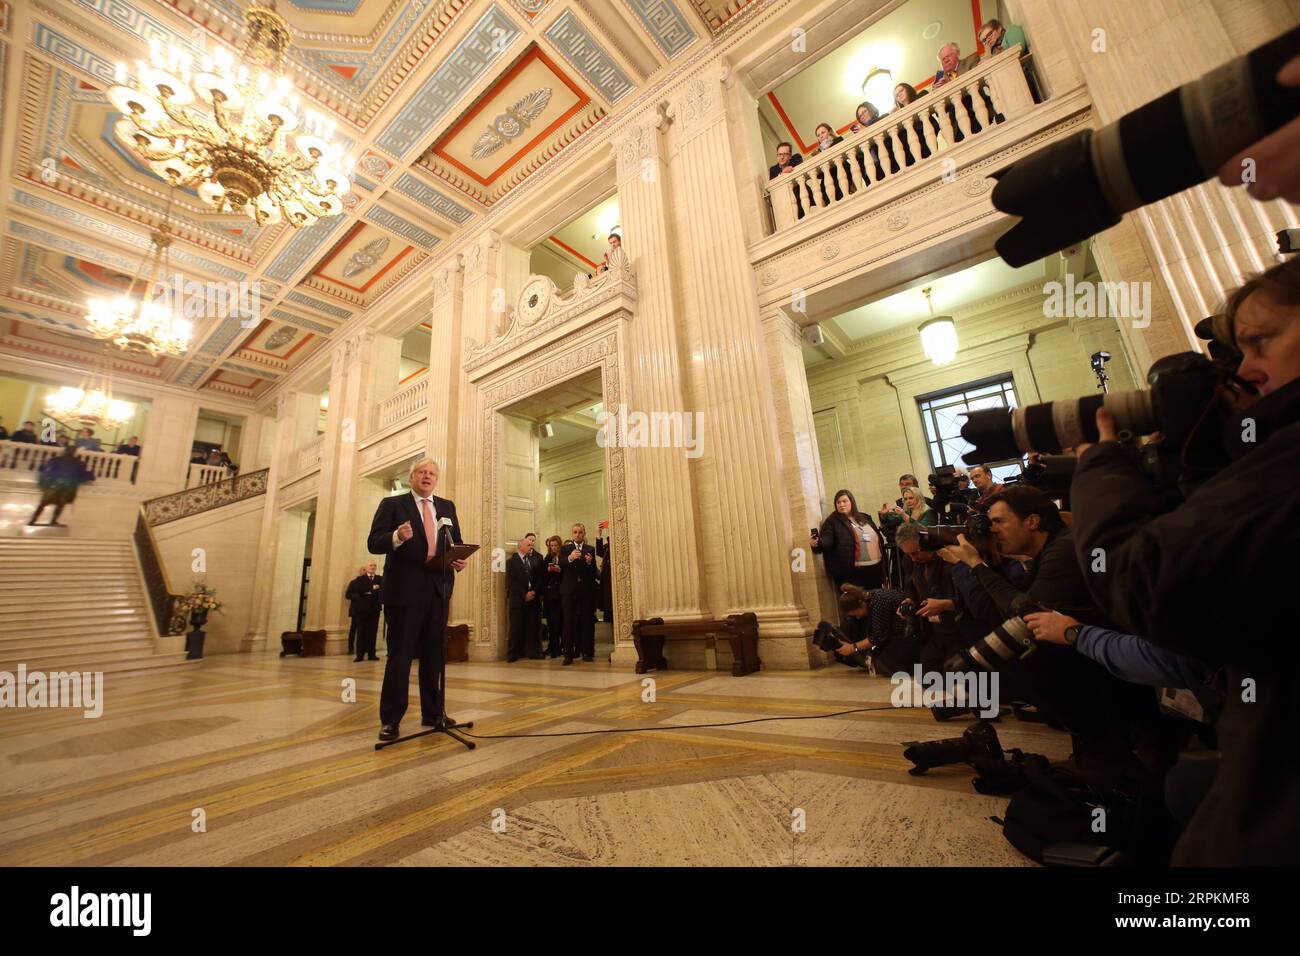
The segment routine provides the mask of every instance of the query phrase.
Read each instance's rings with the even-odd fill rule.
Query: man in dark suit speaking
[[[418,657],[421,716],[424,726],[446,726],[453,722],[444,713],[444,688],[441,684],[444,664],[446,612],[455,578],[428,568],[427,561],[448,547],[448,543],[463,543],[453,502],[432,495],[439,477],[439,465],[426,457],[416,462],[410,470],[411,493],[387,497],[379,503],[368,539],[369,553],[387,555],[380,592],[389,626],[389,649],[380,701],[381,742],[398,738],[399,724],[408,706],[410,665]],[[467,565],[464,559],[451,563],[457,573]]]
[[[595,559],[595,550],[585,542],[585,525],[578,523],[572,527],[572,540],[563,546],[560,553],[561,578],[560,591],[563,604],[564,654],[564,665],[570,665],[577,654],[581,654],[583,660],[589,662],[594,660],[595,609],[599,592],[599,582]]]

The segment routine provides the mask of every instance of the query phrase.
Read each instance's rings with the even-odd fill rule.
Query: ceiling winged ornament
[[[284,325],[270,335],[265,342],[265,347],[269,350],[276,350],[287,345],[296,337],[298,330],[292,326]]]
[[[353,252],[343,270],[343,277],[349,278],[374,267],[381,259],[389,245],[389,239],[385,237],[379,237]]]
[[[491,154],[522,134],[535,119],[542,113],[552,96],[552,90],[548,87],[527,94],[506,110],[495,118],[491,126],[478,138],[472,150],[472,156],[476,159],[482,159]]]

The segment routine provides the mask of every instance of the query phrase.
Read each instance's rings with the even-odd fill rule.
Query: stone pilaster
[[[771,412],[774,402],[771,372],[742,225],[724,99],[725,68],[717,63],[703,68],[680,88],[673,100],[677,154],[669,169],[682,229],[682,286],[689,323],[690,376],[696,405],[703,415],[705,440],[697,471],[709,606],[717,616],[748,609],[757,612],[765,639],[761,655],[778,666],[806,666],[806,650],[785,638],[805,638],[808,616],[796,605],[787,544],[794,541],[794,529],[782,474],[781,444]]]
[[[684,382],[685,352],[680,318],[674,299],[679,270],[673,258],[677,244],[672,233],[667,165],[663,153],[664,115],[657,110],[633,123],[612,145],[617,162],[619,211],[624,229],[625,249],[638,279],[637,314],[627,327],[628,372],[624,396],[628,411],[690,413]],[[639,503],[628,516],[634,575],[633,604],[635,618],[663,617],[666,621],[698,619],[703,616],[699,549],[690,463],[684,448],[627,448],[629,496]]]
[[[457,451],[459,436],[460,402],[463,379],[462,328],[463,269],[460,257],[453,257],[435,272],[433,284],[433,299],[429,321],[432,328],[428,366],[428,402],[426,454],[440,462],[445,474],[440,476],[439,495],[454,499],[458,475],[449,467],[458,461]]]
[[[395,378],[400,347],[399,340],[364,329],[344,340],[334,352],[330,382],[330,406],[321,451],[321,467],[312,553],[312,583],[308,593],[308,629],[325,629],[330,651],[345,650],[348,625],[343,595],[347,582],[355,575],[358,562],[369,555],[364,544],[374,506],[372,488],[358,476],[356,445],[365,418]]]

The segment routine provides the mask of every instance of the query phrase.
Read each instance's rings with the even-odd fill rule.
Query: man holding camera
[[[1158,645],[1226,668],[1227,696],[1217,728],[1222,756],[1217,777],[1175,849],[1173,863],[1184,865],[1294,864],[1300,857],[1300,767],[1294,735],[1300,715],[1300,652],[1290,626],[1280,620],[1278,599],[1294,588],[1294,558],[1300,551],[1300,490],[1294,477],[1300,469],[1300,260],[1289,260],[1254,278],[1233,293],[1212,324],[1216,341],[1242,356],[1237,375],[1256,388],[1260,398],[1226,421],[1233,462],[1200,485],[1176,508],[1163,514],[1149,478],[1129,451],[1117,442],[1114,418],[1102,408],[1096,416],[1100,442],[1082,448],[1072,488],[1075,547],[1090,590],[1124,628]]]
[[[1022,591],[986,563],[984,555],[962,534],[958,544],[940,550],[943,560],[967,564],[1005,619],[1019,617],[1026,598],[1033,604],[1065,613],[1081,621],[1109,626],[1109,621],[1094,605],[1076,556],[1072,532],[1066,527],[1055,504],[1036,488],[1016,484],[988,497],[988,517],[999,549],[1028,563]],[[1034,653],[1004,667],[1002,672],[1015,679],[1023,679],[1026,693],[1042,714],[1075,734],[1076,760],[1099,756],[1109,767],[1129,752],[1125,731],[1129,724],[1144,721],[1156,713],[1155,702],[1149,692],[1115,679],[1096,663],[1083,658],[1064,647],[1040,645]]]
[[[921,541],[922,530],[918,525],[909,524],[898,529],[896,543],[900,551],[908,557],[911,572],[904,588],[901,614],[914,613],[920,645],[920,657],[923,670],[938,672],[952,655],[981,636],[985,629],[962,612],[949,566],[938,558],[937,551],[923,549]]]

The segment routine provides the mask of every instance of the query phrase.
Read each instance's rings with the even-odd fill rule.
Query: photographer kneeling
[[[961,561],[971,569],[1005,620],[1019,618],[1026,608],[1058,610],[1084,622],[1110,626],[1110,621],[1094,606],[1075,552],[1074,541],[1055,504],[1036,488],[1016,484],[992,495],[987,501],[989,518],[1000,552],[1028,561],[1029,567],[1021,590],[988,565],[978,550],[962,534],[957,545],[944,548],[939,553],[947,561]],[[1150,724],[1158,713],[1151,691],[1117,680],[1099,665],[1061,646],[1042,645],[1026,656],[1004,663],[1002,673],[1017,679],[1018,689],[1049,720],[1073,734],[1076,761],[1083,767],[1097,758],[1106,769],[1128,768],[1132,749],[1129,733],[1134,726]]]
[[[960,602],[949,565],[938,558],[938,552],[922,548],[920,525],[907,524],[896,532],[896,545],[909,560],[911,572],[903,592],[901,614],[910,610],[916,614],[916,630],[920,645],[920,661],[925,671],[941,672],[944,664],[954,653],[968,646],[988,631],[983,624],[966,613]]]
[[[896,590],[878,589],[869,591],[847,583],[842,587],[839,600],[847,634],[825,621],[820,623],[813,638],[815,644],[825,650],[833,650],[842,664],[866,668],[869,659],[877,674],[887,675],[910,668],[916,659],[916,642],[896,613],[902,601],[902,594]]]
[[[1163,514],[1149,478],[1131,452],[1117,442],[1113,417],[1103,409],[1096,414],[1100,443],[1082,449],[1072,488],[1075,548],[1087,568],[1087,587],[1123,627],[1155,644],[1226,668],[1227,696],[1217,727],[1222,756],[1215,781],[1177,846],[1173,862],[1182,865],[1294,865],[1300,861],[1300,762],[1294,737],[1300,712],[1300,657],[1292,621],[1283,615],[1295,577],[1295,557],[1300,551],[1300,299],[1300,259],[1271,268],[1233,293],[1214,323],[1216,341],[1242,354],[1238,376],[1255,387],[1260,398],[1224,420],[1233,462],[1205,481],[1173,510]]]

